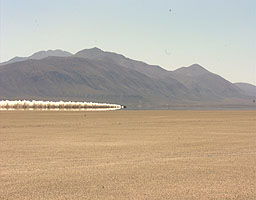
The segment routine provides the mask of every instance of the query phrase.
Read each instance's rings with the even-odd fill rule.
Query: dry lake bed
[[[160,199],[242,199],[256,199],[256,111],[123,111],[89,112],[47,111],[1,111],[0,116],[0,200],[22,200],[87,199],[143,200]]]

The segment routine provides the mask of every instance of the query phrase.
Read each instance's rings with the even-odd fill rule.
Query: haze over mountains
[[[183,67],[173,71],[168,71],[156,65],[149,65],[143,62],[133,60],[116,53],[106,52],[96,48],[81,50],[73,55],[68,52],[59,50],[38,52],[29,57],[16,57],[0,65],[0,99],[30,99],[53,100],[74,100],[104,102],[123,104],[135,108],[155,108],[179,105],[238,105],[245,105],[254,106],[253,101],[256,97],[256,86],[243,83],[234,84],[228,81],[216,74],[210,72],[198,64],[194,64],[188,67]]]

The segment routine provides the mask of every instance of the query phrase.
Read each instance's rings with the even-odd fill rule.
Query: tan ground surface
[[[61,199],[115,199],[119,200],[128,199],[224,199],[256,199],[256,111],[120,111],[98,112],[74,112],[6,111],[0,113],[0,200],[29,199],[36,200]]]

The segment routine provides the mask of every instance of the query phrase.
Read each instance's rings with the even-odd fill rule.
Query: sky
[[[6,61],[16,56],[28,56],[38,51],[53,49],[60,49],[75,53],[80,50],[97,47],[105,51],[116,52],[133,59],[143,61],[149,64],[156,64],[168,70],[174,70],[183,66],[188,66],[196,63],[201,65],[210,71],[220,75],[232,82],[248,82],[256,85],[256,0],[142,0],[0,0],[0,62]]]

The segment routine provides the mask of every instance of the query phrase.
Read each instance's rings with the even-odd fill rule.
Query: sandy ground
[[[145,200],[158,199],[256,199],[256,111],[120,111],[98,112],[18,111],[1,111],[0,116],[0,200],[7,200],[28,199],[32,200],[65,199],[107,199],[126,200],[139,199]]]

